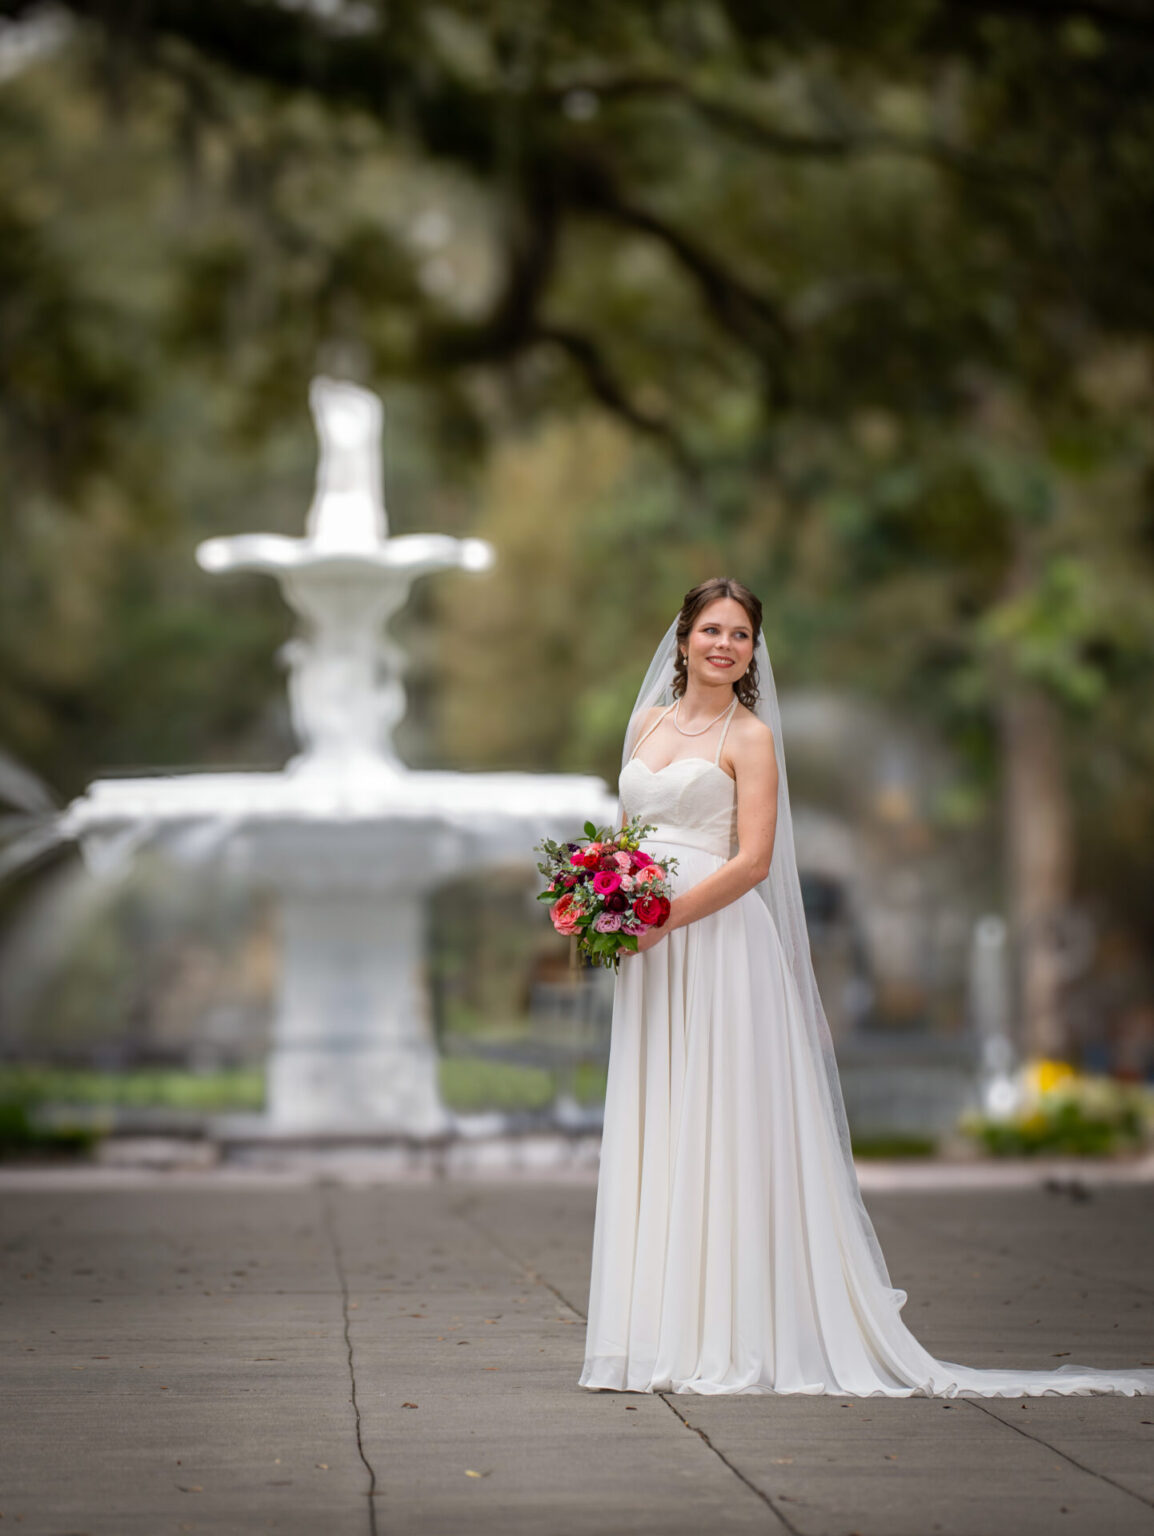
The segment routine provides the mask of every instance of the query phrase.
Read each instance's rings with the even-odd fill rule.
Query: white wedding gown
[[[916,1341],[899,1314],[907,1296],[884,1280],[884,1260],[871,1258],[869,1218],[834,1172],[843,1154],[827,1128],[829,1083],[804,1031],[796,988],[766,903],[752,890],[714,914],[675,930],[649,951],[622,960],[616,984],[593,1243],[585,1358],[579,1384],[594,1390],[911,1396],[1154,1393],[1154,1369],[1097,1370],[1071,1364],[1052,1370],[980,1369],[935,1359]],[[633,755],[619,782],[623,813],[657,826],[644,845],[653,858],[677,857],[674,891],[685,890],[721,866],[736,846],[736,785],[720,764],[721,741],[714,758],[682,758],[655,772]]]

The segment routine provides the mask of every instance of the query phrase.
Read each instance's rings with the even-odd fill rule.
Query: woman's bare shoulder
[[[735,710],[726,742],[726,754],[736,774],[740,776],[747,772],[757,777],[777,775],[776,751],[773,733],[768,726],[743,704]]]
[[[772,749],[774,739],[772,730],[746,705],[739,703],[735,711],[731,725],[731,735],[735,735],[739,743],[751,745],[755,748]]]

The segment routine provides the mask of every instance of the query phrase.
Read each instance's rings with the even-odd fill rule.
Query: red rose
[[[634,904],[633,912],[636,918],[647,926],[651,926],[659,923],[663,920],[660,899],[650,894],[646,894],[640,897]]]
[[[671,903],[669,899],[663,896],[656,897],[661,910],[659,923],[663,925],[669,916],[671,909]]]

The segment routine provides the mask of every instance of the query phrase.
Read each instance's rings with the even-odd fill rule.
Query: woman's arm
[[[731,750],[737,786],[737,823],[739,851],[722,866],[673,900],[669,918],[658,928],[652,928],[638,938],[638,952],[650,948],[672,930],[712,914],[742,896],[767,877],[771,862],[776,828],[778,773],[772,733],[758,721],[755,729],[745,732]]]

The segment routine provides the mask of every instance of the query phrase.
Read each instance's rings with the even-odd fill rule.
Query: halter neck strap
[[[662,721],[676,706],[676,702],[663,710],[650,728],[644,732],[635,745],[633,750],[630,755],[630,761],[635,757],[637,752],[646,739],[648,738]]]
[[[736,693],[724,717],[724,721],[713,761],[715,766],[720,765],[720,758],[726,736],[739,700]],[[668,714],[676,707],[678,700],[661,711],[657,718],[638,740],[630,754],[630,761],[635,757],[640,747],[657,728]]]
[[[728,729],[739,701],[736,693],[726,715],[718,743],[714,760],[714,765],[719,766],[722,749]]]

